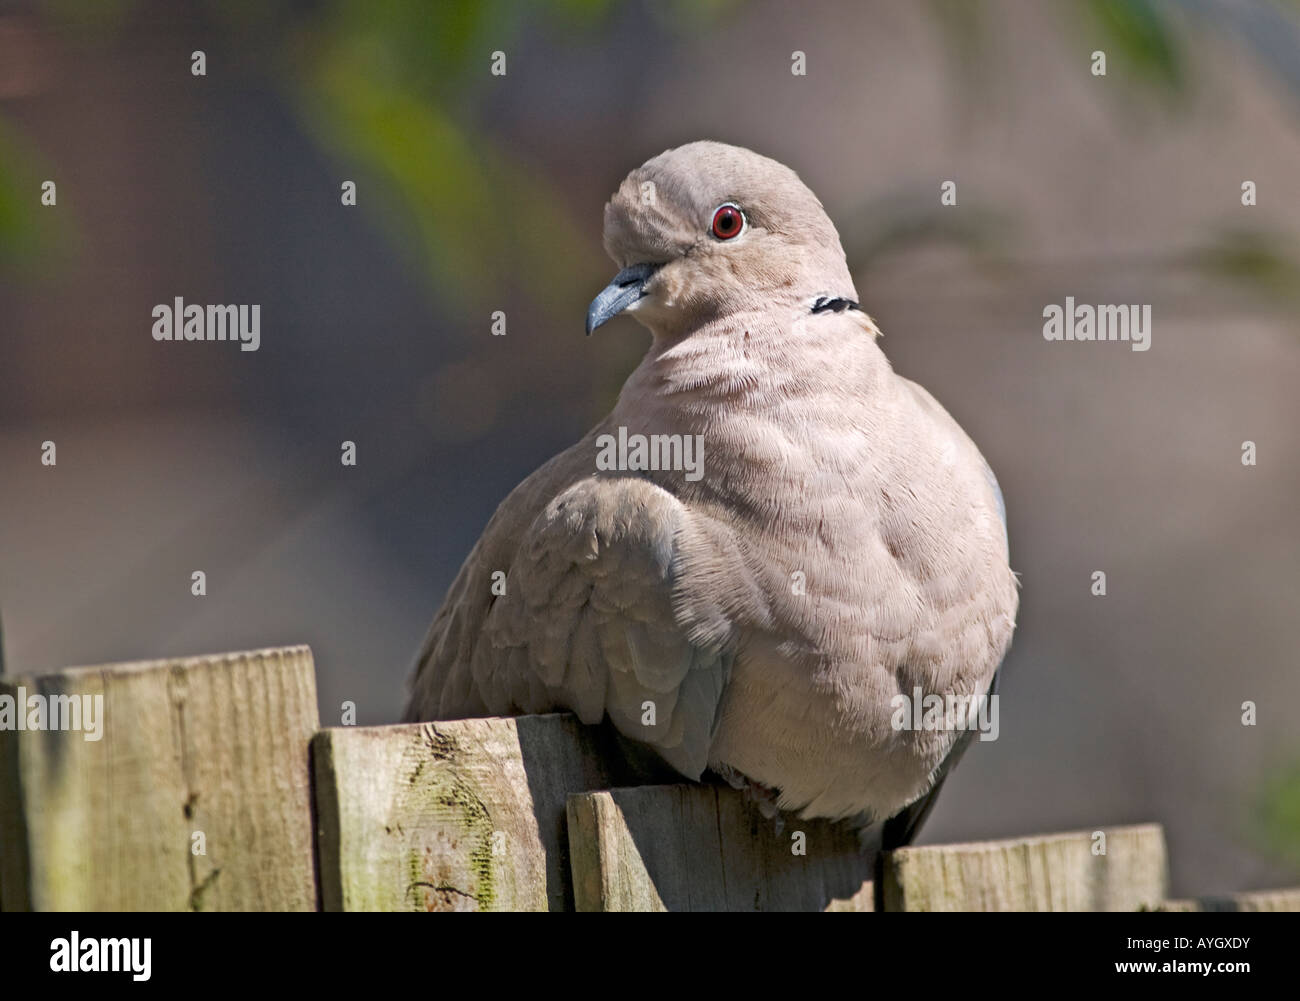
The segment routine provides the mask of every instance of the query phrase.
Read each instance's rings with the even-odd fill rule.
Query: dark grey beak
[[[600,292],[590,305],[586,321],[586,331],[587,335],[644,296],[645,285],[660,265],[645,263],[631,266],[620,271],[606,288]]]

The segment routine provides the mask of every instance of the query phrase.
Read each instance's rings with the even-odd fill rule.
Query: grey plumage
[[[1018,594],[1008,560],[1001,491],[975,445],[929,393],[893,372],[858,301],[837,233],[818,201],[790,169],[746,150],[715,143],[695,143],[662,154],[629,175],[605,209],[605,247],[623,272],[591,307],[589,330],[625,309],[651,329],[655,340],[607,418],[578,443],[529,476],[500,506],[460,571],[422,646],[412,684],[408,720],[572,709],[587,724],[607,718],[624,736],[647,745],[682,774],[697,779],[709,767],[775,790],[780,806],[809,816],[883,820],[917,803],[891,830],[910,839],[933,800],[925,800],[962,748],[960,731],[894,729],[891,698],[914,691],[974,697],[988,690],[1013,633]],[[597,440],[622,428],[629,435],[702,435],[704,476],[691,480],[679,470],[599,470]],[[709,224],[724,204],[743,211],[744,229],[721,239]],[[505,573],[505,594],[493,593],[496,571]]]

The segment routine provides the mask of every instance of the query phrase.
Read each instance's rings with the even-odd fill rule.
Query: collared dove
[[[944,776],[971,737],[969,729],[911,727],[896,698],[920,693],[976,699],[990,691],[1013,630],[1018,601],[998,484],[972,441],[925,389],[895,374],[876,341],[879,331],[859,305],[838,235],[819,201],[790,168],[742,148],[698,141],[663,153],[631,173],[605,207],[604,244],[621,271],[590,306],[587,333],[626,310],[651,330],[654,340],[605,421],[523,481],[501,504],[451,586],[418,654],[406,719],[423,720],[570,710],[588,725],[606,721],[693,780],[710,770],[803,817],[850,818],[861,825],[884,821],[886,845],[909,842],[928,812]],[[680,462],[639,461],[621,445],[636,438],[686,447],[702,441],[702,465],[695,475]],[[623,469],[600,461],[616,440]]]

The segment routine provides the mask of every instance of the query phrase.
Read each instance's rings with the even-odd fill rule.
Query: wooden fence
[[[782,831],[728,788],[692,785],[616,788],[597,739],[571,716],[557,715],[373,727],[319,728],[312,654],[302,647],[70,670],[44,676],[0,679],[0,724],[6,694],[27,728],[18,730],[14,714],[0,733],[0,908],[7,910],[905,910],[1298,910],[1300,888],[1201,901],[1168,901],[1164,833],[1154,824],[968,844],[908,848],[873,857],[844,826],[787,819]],[[56,707],[63,715],[82,705],[81,730],[40,730]]]

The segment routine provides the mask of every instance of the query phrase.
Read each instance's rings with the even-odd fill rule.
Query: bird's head
[[[621,270],[591,304],[587,319],[587,334],[621,312],[628,311],[659,336],[677,337],[718,316],[812,302],[818,297],[857,299],[838,235],[818,199],[788,167],[746,149],[703,140],[666,151],[630,173],[604,208],[604,246]]]

